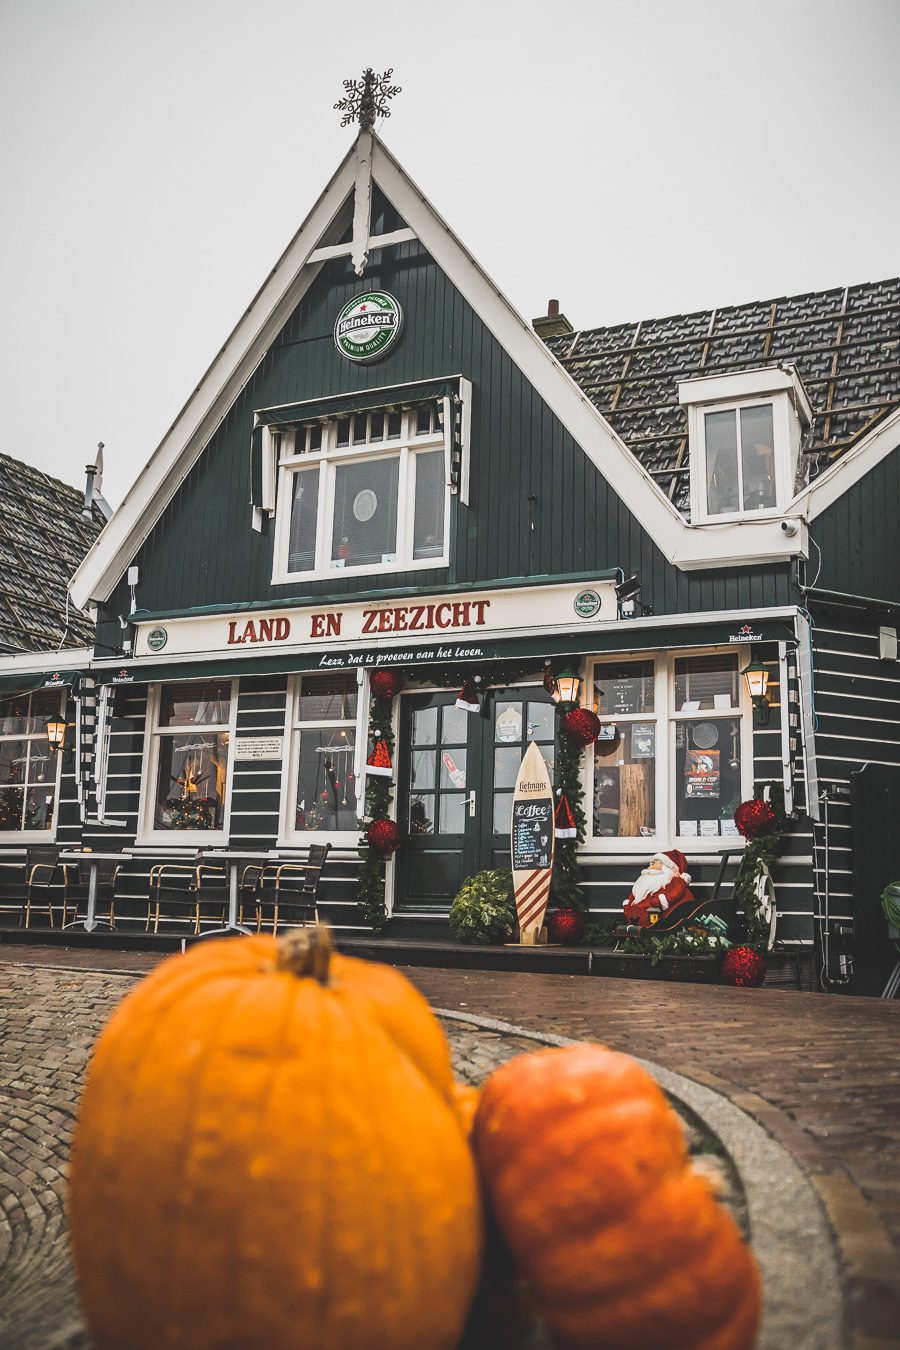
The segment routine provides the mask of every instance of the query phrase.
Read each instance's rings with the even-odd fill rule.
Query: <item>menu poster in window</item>
[[[655,723],[634,723],[631,730],[632,738],[632,760],[647,759],[653,759],[655,755]]]
[[[532,741],[527,750],[517,773],[512,815],[511,845],[514,888],[521,943],[534,946],[541,931],[548,901],[554,850],[554,799],[547,765],[537,745]]]
[[[688,749],[685,761],[685,797],[693,799],[718,799],[720,794],[720,783],[719,750],[710,750]]]
[[[617,679],[613,678],[604,680],[608,711],[612,713],[631,714],[640,712],[639,699],[641,684],[639,679],[632,677]]]

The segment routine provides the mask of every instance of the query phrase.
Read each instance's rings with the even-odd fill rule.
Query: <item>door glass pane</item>
[[[396,552],[399,457],[336,466],[335,474],[335,498],[331,557],[333,566],[353,566],[395,561]]]
[[[412,737],[413,745],[424,746],[432,746],[436,744],[437,730],[437,708],[433,707],[415,710],[413,714]]]
[[[597,742],[594,754],[593,832],[595,836],[628,838],[653,836],[656,832],[655,802],[656,784],[656,723],[634,721],[620,726],[617,742]],[[611,752],[603,755],[601,749]]]
[[[555,709],[552,704],[529,702],[527,706],[526,741],[552,741],[554,737],[554,719]]]
[[[775,466],[772,405],[741,409],[741,440],[744,511],[774,507],[776,502]]]
[[[494,794],[493,809],[493,834],[509,835],[511,831],[513,793],[498,792]]]
[[[650,661],[634,661],[605,664],[596,668],[594,683],[594,698],[600,717],[644,715],[654,710],[654,663]]]
[[[495,748],[494,753],[494,788],[514,788],[516,775],[522,758],[522,753],[519,746]]]
[[[465,831],[465,796],[461,793],[441,794],[439,801],[439,833],[460,834]]]
[[[734,411],[707,413],[705,419],[706,441],[707,495],[708,513],[715,514],[740,510],[737,465],[736,418]]]
[[[498,700],[496,704],[495,719],[495,742],[502,744],[521,744],[523,733],[523,706],[522,701]]]
[[[468,738],[468,719],[470,715],[463,709],[449,706],[442,709],[442,733],[441,744],[446,745],[465,745]]]
[[[299,758],[295,826],[296,830],[354,830],[357,818],[356,784],[353,771],[355,752],[355,730],[351,728],[306,728],[299,735]]]
[[[414,749],[411,754],[410,783],[412,788],[419,789],[433,789],[435,785],[435,761],[433,749]]]
[[[675,710],[685,712],[718,709],[738,708],[738,683],[739,677],[736,654],[725,654],[677,658],[675,665]]]
[[[358,683],[355,673],[345,674],[312,675],[302,677],[299,716],[300,721],[355,721],[357,711]]]
[[[316,552],[316,529],[320,475],[317,467],[295,473],[292,478],[293,494],[289,540],[288,571],[306,571],[314,569]]]
[[[415,498],[413,555],[415,559],[437,557],[443,554],[445,503],[444,462],[443,450],[432,453],[418,454],[415,458]]]
[[[463,748],[457,748],[443,751],[441,757],[440,785],[442,789],[453,788],[462,789],[466,787],[467,750]]]
[[[223,828],[229,745],[229,734],[225,732],[192,732],[157,737],[158,771],[154,827],[160,830],[215,830]]]
[[[231,686],[230,681],[201,681],[178,684],[166,684],[161,687],[159,718],[159,727],[184,727],[222,725],[229,722]]]
[[[409,835],[422,835],[434,833],[435,799],[432,794],[418,794],[410,798],[409,809]]]
[[[741,798],[741,765],[740,722],[736,717],[681,722],[676,724],[675,789],[677,832],[681,837],[711,837],[736,834],[732,818]]]

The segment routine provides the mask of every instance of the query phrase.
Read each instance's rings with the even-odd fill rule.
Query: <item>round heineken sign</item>
[[[158,651],[165,647],[167,640],[167,632],[163,627],[158,627],[151,630],[147,636],[147,645],[150,650],[154,651]]]
[[[357,362],[369,362],[383,357],[398,339],[402,325],[402,310],[397,300],[386,291],[372,291],[355,297],[346,304],[338,316],[334,332],[336,346],[342,355]]]
[[[574,601],[574,608],[577,615],[583,618],[592,618],[601,610],[601,598],[597,592],[590,589],[579,591]]]

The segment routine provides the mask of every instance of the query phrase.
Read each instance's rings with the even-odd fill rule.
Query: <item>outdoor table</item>
[[[98,923],[110,928],[114,926],[107,920],[96,918],[97,893],[98,887],[97,864],[103,861],[112,861],[123,863],[131,859],[122,853],[75,850],[66,850],[59,855],[59,863],[89,863],[88,896],[86,917],[82,920],[75,919],[65,925],[66,929],[78,927],[90,932],[94,930]]]
[[[238,909],[239,875],[241,868],[253,863],[264,863],[272,860],[269,852],[223,849],[202,850],[200,857],[201,864],[210,863],[226,864],[228,870],[229,900],[227,921],[223,927],[202,932],[197,936],[204,938],[233,932],[249,934],[255,931],[238,923]]]

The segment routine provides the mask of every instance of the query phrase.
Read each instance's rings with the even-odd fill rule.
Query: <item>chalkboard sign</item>
[[[551,797],[519,801],[514,802],[512,833],[512,864],[514,871],[544,869],[551,867],[553,854],[553,802]]]

